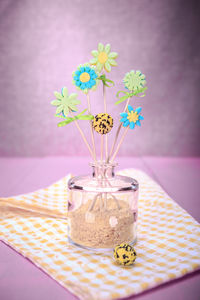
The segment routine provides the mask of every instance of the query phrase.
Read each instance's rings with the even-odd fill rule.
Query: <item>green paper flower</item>
[[[56,113],[57,114],[58,114],[62,113],[64,117],[67,117],[70,111],[77,111],[77,104],[80,104],[80,102],[77,98],[77,94],[75,93],[73,93],[69,95],[66,87],[63,87],[60,94],[59,92],[54,92],[55,97],[56,95],[56,100],[53,100],[51,103],[52,105],[57,106]]]
[[[128,90],[132,91],[141,90],[145,85],[146,84],[145,75],[141,73],[141,72],[137,70],[138,71],[135,71],[133,70],[126,74],[123,80],[125,86]]]
[[[111,66],[117,66],[117,64],[115,60],[117,58],[118,54],[115,52],[110,52],[111,47],[110,44],[105,45],[105,48],[104,45],[101,43],[99,43],[98,46],[98,50],[93,50],[91,53],[94,58],[90,60],[90,64],[92,65],[96,65],[97,71],[100,72],[104,69],[103,68],[108,72],[112,71],[111,70]]]

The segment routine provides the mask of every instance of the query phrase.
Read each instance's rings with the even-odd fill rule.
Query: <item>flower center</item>
[[[80,81],[83,82],[88,82],[90,80],[90,76],[87,72],[83,72],[80,76]]]
[[[128,113],[128,115],[127,119],[131,122],[137,123],[136,122],[139,118],[138,114],[137,113],[137,112],[130,111],[132,112]]]
[[[108,55],[104,52],[100,52],[98,56],[98,59],[101,64],[104,64],[108,59]]]
[[[142,82],[141,78],[135,74],[130,78],[130,84],[133,88],[134,89],[138,88]]]

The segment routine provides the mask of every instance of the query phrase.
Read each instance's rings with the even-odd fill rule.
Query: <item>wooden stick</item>
[[[103,91],[104,107],[104,113],[107,113],[107,109],[106,94],[106,87],[103,83]],[[108,155],[108,137],[106,133],[105,140],[105,161],[107,161]]]
[[[112,145],[111,150],[107,159],[107,163],[109,162],[110,158],[112,155],[117,142],[120,131],[122,127],[122,123],[120,123],[120,125],[118,127],[114,141]],[[128,105],[130,101],[130,98],[128,98],[123,112],[125,112],[127,109]]]
[[[126,111],[130,101],[130,98],[128,98],[123,112],[125,112]]]
[[[118,127],[114,141],[112,145],[112,146],[109,156],[107,160],[108,163],[111,156],[113,153],[114,148],[115,148],[118,138],[122,125],[122,123],[120,123],[120,125]]]
[[[114,200],[117,205],[118,209],[122,208],[121,207],[116,197],[112,194],[111,195],[111,196]]]
[[[94,210],[93,209],[97,200],[100,195],[100,193],[99,193],[97,194],[96,194],[94,198],[93,199],[93,200],[90,205],[88,211]]]
[[[76,126],[80,133],[83,139],[83,140],[85,143],[93,159],[94,159],[94,155],[92,150],[83,132],[78,123],[76,119],[75,118],[75,122],[74,120]],[[70,114],[73,118],[74,117],[71,111]]]
[[[105,161],[107,161],[108,155],[108,136],[106,133],[105,138]]]
[[[91,136],[93,148],[93,152],[95,161],[96,161],[96,150],[94,136],[94,130],[92,126],[92,120],[90,120],[90,126]],[[91,115],[91,110],[90,99],[89,94],[87,94],[88,110],[88,111]]]
[[[104,106],[104,112],[107,113],[107,109],[106,96],[106,88],[104,84],[103,85],[103,92]]]
[[[111,164],[115,158],[117,154],[124,139],[128,131],[129,128],[128,125],[124,132],[120,140],[115,152],[113,155],[113,157],[111,159]]]
[[[104,136],[102,133],[101,138],[101,160],[103,163],[103,156],[104,142]]]

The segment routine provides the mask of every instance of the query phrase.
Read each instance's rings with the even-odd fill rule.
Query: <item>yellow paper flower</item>
[[[104,45],[101,43],[99,43],[98,46],[98,50],[93,50],[91,53],[94,58],[90,60],[90,64],[92,65],[96,65],[97,71],[100,72],[104,69],[103,68],[108,72],[112,71],[111,70],[111,66],[117,66],[117,64],[115,60],[117,58],[118,54],[115,52],[110,52],[111,47],[110,44],[105,45],[105,48]]]

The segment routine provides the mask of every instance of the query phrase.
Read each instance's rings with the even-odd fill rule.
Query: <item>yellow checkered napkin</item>
[[[179,277],[200,267],[200,225],[184,210],[179,206],[151,179],[144,172],[131,169],[119,172],[123,175],[127,175],[136,178],[140,184],[140,190],[138,228],[138,241],[135,247],[138,256],[134,266],[130,267],[121,267],[115,264],[112,258],[112,254],[93,254],[68,244],[67,239],[67,199],[66,186],[69,176],[47,188],[28,194],[10,198],[0,198],[0,229],[1,239],[29,259],[46,272],[62,285],[84,300],[101,299],[114,299],[139,293],[160,284]]]

